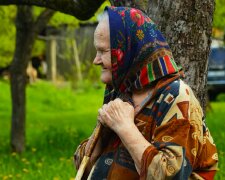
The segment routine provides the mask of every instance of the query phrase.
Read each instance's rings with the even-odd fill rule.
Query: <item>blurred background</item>
[[[94,128],[96,123],[97,110],[101,107],[103,99],[104,90],[104,86],[99,80],[100,72],[100,68],[93,66],[92,62],[95,56],[96,51],[93,45],[93,35],[97,22],[97,18],[104,7],[110,3],[105,1],[93,17],[86,21],[79,20],[71,16],[56,12],[53,15],[42,31],[38,34],[32,49],[32,56],[29,61],[26,71],[27,82],[26,93],[26,148],[23,153],[12,152],[10,146],[10,137],[12,105],[10,91],[10,68],[15,49],[16,31],[15,25],[16,13],[17,10],[15,6],[0,6],[0,119],[0,179],[6,180],[7,179],[45,179],[50,180],[73,179],[75,175],[75,171],[73,163],[73,154],[78,144],[90,135]],[[206,117],[207,124],[213,136],[219,150],[220,170],[215,179],[222,179],[225,175],[224,155],[225,147],[224,139],[225,135],[223,119],[225,120],[225,24],[225,2],[217,0],[214,18],[211,51],[209,58],[208,79],[208,101]],[[33,13],[35,18],[39,15],[43,8],[33,7]]]

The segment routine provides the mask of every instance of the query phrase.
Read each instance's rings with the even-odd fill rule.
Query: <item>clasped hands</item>
[[[117,98],[114,100],[109,102],[108,104],[104,104],[98,111],[98,119],[103,126],[106,126],[113,130],[116,134],[117,133],[122,129],[132,127],[130,126],[134,125],[134,110],[133,106],[126,102],[123,102],[121,99]]]

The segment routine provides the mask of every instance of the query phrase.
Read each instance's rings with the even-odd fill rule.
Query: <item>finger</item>
[[[129,102],[124,102],[124,105],[128,106],[132,106],[133,108],[133,105]]]
[[[113,108],[114,108],[116,103],[114,101],[110,101],[108,104],[107,108],[107,112],[108,112]]]
[[[103,112],[102,108],[99,108],[98,111],[97,119],[101,122],[102,120],[102,114]]]
[[[103,111],[101,107],[99,110],[98,108],[98,116],[101,117],[102,115],[102,113]]]
[[[120,98],[116,98],[113,103],[112,106],[113,107],[118,110],[118,109],[122,108],[123,104],[123,102]]]
[[[101,119],[103,116],[103,119],[106,115],[106,111],[102,108],[101,107],[98,111],[98,115],[99,115]]]
[[[97,116],[98,121],[99,120],[100,120],[101,117],[99,113]]]
[[[124,101],[122,99],[118,98],[116,98],[115,103],[115,104],[120,106],[123,105]]]
[[[108,104],[104,104],[102,107],[102,110],[106,110],[108,108]]]
[[[104,121],[101,120],[103,119],[99,119],[99,123],[103,126],[106,127],[106,123],[105,125]]]
[[[117,98],[113,101],[118,102],[124,102],[119,98]]]
[[[98,110],[98,114],[99,116],[101,112],[101,108],[99,108]]]
[[[114,101],[110,101],[108,104],[108,106],[112,105]]]
[[[105,127],[106,126],[104,122],[101,117],[98,119],[98,120],[100,124],[104,126]]]

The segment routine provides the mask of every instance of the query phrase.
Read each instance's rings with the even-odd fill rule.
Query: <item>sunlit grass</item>
[[[217,174],[216,179],[224,179],[225,175],[225,140],[224,142],[225,136],[225,113],[225,102],[213,102],[211,103],[212,109],[207,114],[206,119],[207,124],[214,139],[216,145],[217,145],[219,156],[219,170]]]
[[[7,82],[0,81],[0,167],[0,180],[5,179],[38,180],[42,179],[47,180],[73,180],[75,173],[73,162],[73,154],[79,142],[90,135],[95,125],[98,108],[101,106],[103,98],[103,85],[99,90],[88,85],[86,89],[74,91],[71,89],[69,84],[54,85],[48,82],[39,82],[33,85],[27,86],[27,113],[26,132],[27,142],[26,151],[21,155],[15,153],[11,153],[9,148],[10,130],[11,105],[9,86]],[[225,118],[225,102],[213,102],[211,111],[207,113],[207,124],[213,136],[219,151],[219,166],[220,170],[217,174],[216,179],[223,179],[225,176],[225,159],[224,155],[225,147],[225,126],[224,122]]]
[[[10,102],[10,93],[8,83],[0,81],[0,101],[5,103],[0,103],[0,128],[0,179],[21,179],[25,180],[36,179],[44,179],[48,180],[59,179],[72,179],[75,175],[73,160],[73,154],[77,146],[83,139],[88,137],[93,130],[96,122],[97,111],[103,100],[103,88],[98,89],[90,87],[88,88],[90,89],[73,91],[69,85],[56,85],[44,82],[39,82],[33,85],[27,86],[27,111],[26,134],[27,140],[26,152],[21,155],[10,152],[9,144],[10,134],[10,116],[11,111]]]

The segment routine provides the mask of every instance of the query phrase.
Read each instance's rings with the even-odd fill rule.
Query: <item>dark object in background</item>
[[[31,62],[32,62],[32,66],[35,70],[36,68],[37,73],[37,77],[41,79],[46,79],[47,73],[47,64],[45,59],[45,55],[38,55],[40,56],[36,56],[32,57]]]
[[[212,48],[209,58],[208,78],[208,91],[209,99],[211,100],[215,100],[218,94],[224,92],[225,92],[225,47],[219,47],[215,48]]]
[[[38,55],[40,56],[36,56],[32,57],[31,61],[29,61],[26,71],[27,75],[28,80],[29,79],[33,76],[34,72],[36,72],[35,79],[38,78],[42,79],[46,79],[47,73],[47,64],[45,59],[45,55]],[[11,78],[10,77],[10,65],[8,65],[4,67],[0,67],[0,78],[7,79]]]
[[[8,65],[4,67],[0,67],[0,77],[7,78],[9,78],[10,74],[10,65]]]

